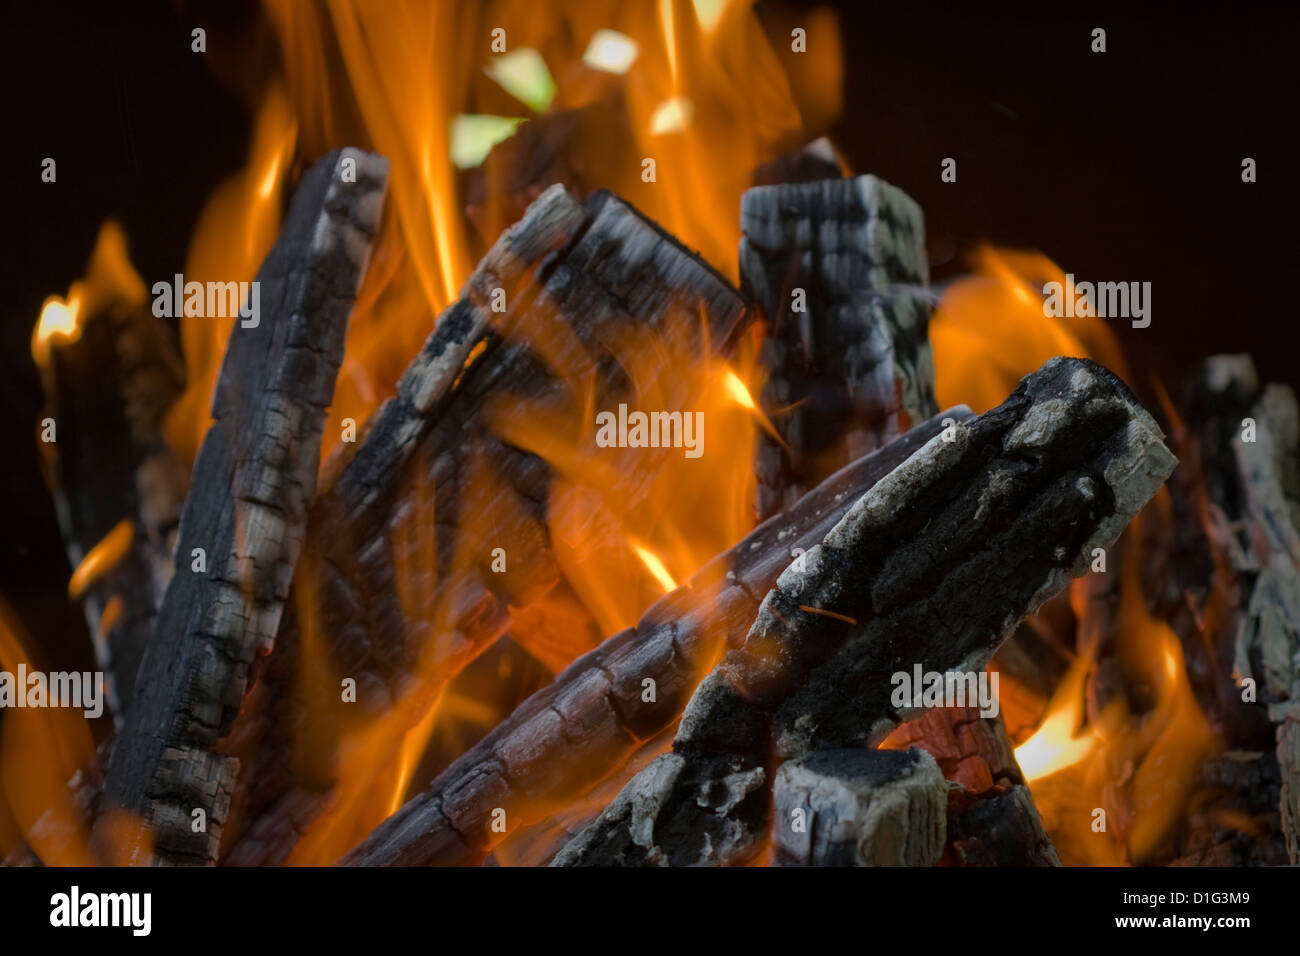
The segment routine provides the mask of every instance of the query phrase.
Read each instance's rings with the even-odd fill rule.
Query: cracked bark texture
[[[1023,617],[1088,570],[1092,548],[1109,546],[1177,464],[1156,423],[1115,376],[1089,360],[1057,358],[1026,378],[1005,403],[927,444],[864,495],[801,563],[786,569],[766,597],[742,646],[731,650],[697,689],[683,715],[671,752],[640,773],[606,811],[556,857],[556,865],[738,864],[759,851],[771,815],[766,783],[773,766],[816,750],[873,746],[913,711],[893,707],[891,675],[919,663],[924,671],[978,670]]]
[[[936,413],[933,366],[927,331],[931,308],[922,211],[904,192],[873,176],[859,177],[753,187],[742,197],[739,259],[742,289],[758,303],[765,331],[761,362],[769,374],[759,401],[781,438],[760,433],[755,466],[759,481],[759,520],[790,505],[829,474]]]
[[[693,579],[651,606],[636,626],[614,635],[573,663],[460,758],[348,855],[344,862],[353,865],[479,864],[502,836],[490,830],[492,809],[504,808],[510,832],[542,821],[618,771],[639,746],[672,726],[697,683],[726,645],[740,642],[752,622],[761,597],[788,563],[794,548],[810,548],[824,536],[863,493],[943,429],[938,416],[893,443],[834,474],[784,514],[775,515],[697,573]],[[970,410],[956,407],[943,415],[958,422],[970,419]],[[645,701],[645,679],[655,681],[655,701]]]
[[[175,573],[167,589],[137,681],[138,689],[111,754],[105,778],[105,808],[123,808],[148,825],[156,865],[214,862],[238,761],[216,752],[243,699],[253,658],[270,651],[300,549],[308,506],[316,484],[322,428],[342,356],[346,328],[382,210],[388,163],[379,157],[350,149],[325,156],[302,177],[278,239],[259,271],[261,313],[257,326],[233,328],[214,395],[212,424],[199,451],[181,519]],[[151,842],[142,827],[133,854],[143,862]],[[340,170],[345,159],[355,160],[356,182],[344,182]],[[206,552],[206,571],[192,570],[194,548]],[[196,811],[202,811],[204,827],[195,833]]]

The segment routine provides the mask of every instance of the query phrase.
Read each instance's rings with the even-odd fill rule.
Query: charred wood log
[[[776,772],[773,789],[772,839],[776,865],[861,866],[931,866],[938,862],[945,846],[948,785],[933,757],[922,749],[901,750],[822,750],[787,762]]]
[[[944,862],[954,866],[1041,867],[1061,866],[1061,862],[1044,829],[1028,789],[1022,785],[999,785],[978,794],[956,789],[948,797],[947,826],[948,843],[944,852]]]
[[[876,447],[937,411],[927,330],[930,310],[922,212],[902,191],[873,177],[750,189],[742,200],[741,272],[743,284],[758,300],[766,331],[762,357],[769,373],[763,401],[778,435],[759,434],[756,464],[760,518],[849,460]],[[980,790],[999,779],[1022,783],[1002,722],[944,708],[928,712],[887,746],[922,745],[938,758],[948,777]]]
[[[256,277],[267,312],[231,334],[213,402],[213,422],[196,457],[192,485],[181,518],[176,566],[139,673],[137,692],[109,761],[105,779],[105,803],[137,815],[152,828],[155,863],[180,864],[214,862],[238,761],[214,749],[229,729],[243,698],[253,657],[271,648],[300,548],[309,502],[315,488],[322,428],[341,360],[346,326],[379,221],[386,184],[387,161],[357,150],[331,153],[307,172],[293,199],[282,232]],[[355,164],[355,182],[343,175],[343,163]]]
[[[460,758],[349,855],[345,862],[355,865],[477,864],[503,835],[491,831],[493,809],[503,809],[508,830],[537,823],[617,770],[639,745],[673,724],[698,681],[726,645],[742,639],[757,610],[760,596],[770,588],[796,549],[813,547],[840,519],[852,503],[944,428],[938,417],[829,478],[786,513],[777,514],[707,565],[689,582],[651,606],[636,626],[613,636],[575,662]],[[968,420],[970,411],[960,407],[944,413],[956,423]]]
[[[108,704],[119,726],[167,582],[185,483],[183,469],[162,438],[164,414],[183,388],[184,368],[167,331],[142,303],[115,300],[83,318],[76,341],[52,341],[41,369],[48,413],[58,426],[54,468],[56,510],[70,563],[77,569],[69,585],[70,596],[81,601],[94,644],[97,663],[105,675]]]
[[[457,302],[440,319],[429,343],[363,441],[312,514],[298,589],[308,580],[321,599],[314,640],[329,649],[335,670],[356,680],[361,707],[350,712],[333,687],[318,696],[317,743],[296,774],[286,758],[296,714],[259,719],[249,735],[257,769],[244,813],[252,828],[228,853],[229,863],[281,862],[292,848],[305,817],[328,801],[334,786],[337,741],[346,731],[402,702],[413,726],[450,679],[510,628],[512,638],[556,670],[599,642],[600,632],[573,592],[556,559],[547,521],[553,468],[508,427],[524,407],[543,408],[562,421],[577,421],[587,403],[606,410],[636,399],[625,364],[629,343],[674,341],[701,357],[728,350],[750,316],[740,297],[727,281],[621,199],[601,192],[580,205],[557,185],[546,192],[481,263]],[[648,453],[609,493],[634,506],[670,450]],[[693,396],[672,367],[656,368],[657,401],[669,409],[687,407]],[[294,619],[282,649],[267,663],[280,687],[295,675],[301,621]],[[560,635],[544,620],[526,621],[526,612],[544,601],[562,600],[576,611]],[[420,496],[431,502],[432,542],[420,526]],[[494,543],[510,544],[506,570],[492,568]],[[474,527],[487,515],[502,541],[493,543]]]
[[[1120,381],[1093,362],[1056,358],[1025,380],[1005,404],[929,443],[864,495],[800,566],[790,566],[769,592],[743,645],[732,650],[696,690],[682,717],[672,751],[642,771],[611,806],[554,860],[560,865],[740,863],[754,856],[768,827],[767,783],[771,763],[820,749],[872,746],[913,711],[893,703],[891,673],[918,662],[926,672],[978,670],[1022,618],[1088,569],[1092,547],[1108,546],[1169,475],[1177,461],[1163,444],[1161,430]]]
[[[759,479],[759,520],[786,507],[844,463],[866,454],[937,411],[927,330],[931,304],[924,287],[928,279],[921,210],[906,194],[873,176],[756,187],[742,197],[740,260],[742,289],[758,303],[765,327],[762,360],[769,374],[760,402],[780,436],[759,435],[756,466]]]

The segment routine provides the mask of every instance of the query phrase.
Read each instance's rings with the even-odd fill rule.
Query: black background
[[[1293,292],[1298,5],[1147,5],[1112,11],[1093,4],[1078,14],[1045,4],[1023,13],[977,13],[959,6],[890,3],[838,3],[845,61],[845,110],[831,134],[855,170],[875,173],[910,192],[924,207],[931,246],[942,260],[936,278],[960,269],[960,254],[980,239],[1042,251],[1079,277],[1153,282],[1153,324],[1143,331],[1115,325],[1137,376],[1156,375],[1173,387],[1190,362],[1218,351],[1251,352],[1266,379],[1295,383],[1296,340]],[[41,398],[27,343],[42,301],[80,275],[101,221],[112,214],[124,224],[133,260],[144,277],[179,271],[202,199],[246,158],[249,93],[274,65],[274,45],[251,2],[13,3],[0,4],[3,123],[3,267],[0,271],[0,381],[4,490],[0,513],[0,590],[39,642],[70,665],[89,648],[80,614],[63,597],[68,571],[33,446]],[[196,24],[208,29],[209,56],[191,54],[189,30]],[[958,158],[958,184],[940,183],[940,158]],[[57,157],[58,184],[40,183],[40,161]],[[1241,183],[1241,159],[1258,160],[1258,183]],[[1108,52],[1090,53],[1090,32],[1106,27]]]

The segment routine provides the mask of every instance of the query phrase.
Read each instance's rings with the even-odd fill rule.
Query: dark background
[[[855,170],[875,173],[908,191],[924,208],[939,279],[960,270],[960,254],[979,240],[1040,250],[1080,278],[1152,281],[1154,323],[1145,331],[1114,323],[1137,377],[1158,376],[1173,387],[1192,361],[1215,352],[1251,352],[1266,379],[1294,383],[1297,336],[1291,296],[1296,186],[1297,5],[1149,6],[1136,10],[1074,14],[1042,4],[1036,13],[986,13],[908,2],[840,3],[839,8],[845,60],[845,109],[831,134]],[[0,434],[5,492],[0,522],[0,590],[38,642],[68,662],[90,653],[80,612],[63,598],[68,572],[33,444],[42,398],[27,344],[42,302],[80,276],[102,219],[115,215],[125,226],[134,263],[145,278],[179,272],[202,199],[246,158],[249,93],[274,64],[275,50],[251,2],[66,4],[17,0],[0,4],[0,68],[3,72],[3,269],[0,273]],[[189,30],[199,24],[208,30],[209,55],[191,54]],[[958,183],[941,184],[938,163],[948,155],[958,159]],[[58,183],[40,183],[40,161],[47,155],[58,159]],[[1258,183],[1242,184],[1240,161],[1247,155],[1258,161]],[[1090,31],[1106,27],[1108,53],[1090,53]]]

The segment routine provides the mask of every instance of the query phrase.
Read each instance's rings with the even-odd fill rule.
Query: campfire
[[[1184,382],[1135,377],[1111,330],[1116,321],[1149,322],[1150,288],[1085,284],[1042,254],[979,246],[964,277],[932,287],[923,208],[900,187],[847,165],[791,90],[835,90],[842,69],[833,20],[815,15],[775,32],[741,2],[572,3],[561,14],[519,4],[265,2],[281,63],[260,94],[247,166],[210,196],[179,273],[142,277],[119,225],[105,222],[84,275],[36,316],[31,345],[47,407],[36,429],[72,573],[66,587],[94,637],[95,683],[75,686],[0,605],[0,673],[35,675],[0,685],[0,856],[9,865],[1231,865],[1300,863],[1300,412],[1290,387],[1263,383],[1247,355],[1209,355]]]

